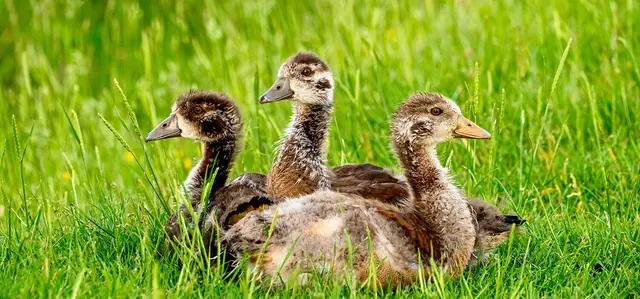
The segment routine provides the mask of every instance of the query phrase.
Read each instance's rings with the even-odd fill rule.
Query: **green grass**
[[[265,295],[323,297],[362,295],[474,297],[636,297],[640,295],[640,129],[640,4],[636,1],[426,1],[407,3],[364,1],[319,1],[311,3],[262,1],[250,4],[224,1],[176,4],[171,1],[31,1],[2,0],[0,8],[0,297],[261,296]],[[468,117],[494,134],[492,141],[452,142],[440,147],[441,156],[465,192],[485,199],[527,218],[526,233],[509,241],[487,265],[468,271],[458,280],[445,279],[393,293],[346,287],[337,282],[313,280],[308,287],[292,287],[281,290],[258,289],[245,272],[239,280],[227,281],[220,273],[188,259],[189,250],[180,251],[187,264],[180,268],[176,257],[157,255],[163,239],[162,226],[180,199],[180,184],[198,155],[198,145],[183,139],[144,145],[139,138],[167,115],[176,96],[192,88],[218,90],[230,94],[240,104],[245,120],[245,146],[233,173],[269,171],[275,144],[290,118],[290,104],[258,105],[258,96],[272,84],[280,62],[301,49],[313,50],[327,60],[335,74],[337,87],[328,163],[367,162],[398,168],[388,145],[388,121],[396,106],[415,91],[436,91],[455,99]],[[107,124],[122,136],[121,142]]]

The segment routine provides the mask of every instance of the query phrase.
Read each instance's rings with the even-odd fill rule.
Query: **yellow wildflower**
[[[192,167],[192,163],[191,159],[187,158],[186,157],[183,161],[183,167],[186,169],[191,169]]]
[[[135,158],[133,154],[134,153],[128,152],[126,152],[125,155],[125,161],[129,164],[133,164],[135,162]]]

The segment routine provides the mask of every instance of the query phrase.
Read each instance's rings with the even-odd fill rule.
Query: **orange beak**
[[[463,116],[459,116],[457,123],[457,126],[454,132],[457,135],[456,138],[482,139],[491,139],[491,134],[485,130]]]

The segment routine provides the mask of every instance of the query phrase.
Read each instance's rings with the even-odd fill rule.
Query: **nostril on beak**
[[[279,84],[277,87],[276,85],[276,90],[280,90],[282,88]]]
[[[470,127],[472,127],[472,125],[470,124],[467,125]]]
[[[165,124],[162,125],[163,128],[165,128],[169,125],[165,123]]]

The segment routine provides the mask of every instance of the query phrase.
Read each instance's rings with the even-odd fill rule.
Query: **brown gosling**
[[[421,264],[427,276],[431,274],[429,259],[434,259],[437,268],[455,278],[466,268],[472,254],[476,238],[474,220],[464,195],[452,182],[446,169],[441,166],[436,154],[436,145],[452,138],[490,138],[488,133],[464,117],[455,103],[437,94],[418,94],[411,97],[399,107],[392,120],[391,127],[392,146],[405,172],[411,196],[405,207],[384,204],[354,195],[327,190],[300,197],[288,199],[261,212],[250,213],[225,233],[223,241],[235,254],[248,256],[249,268],[277,283],[279,279],[285,283],[292,279],[304,280],[314,273],[330,273],[338,277],[353,276],[363,283],[372,274],[378,284],[389,284],[393,287],[410,284],[417,279]],[[375,262],[375,273],[371,273],[371,261]],[[424,259],[419,260],[418,250]]]
[[[268,176],[267,183],[267,190],[271,198],[278,200],[295,197],[312,193],[318,190],[328,190],[331,185],[331,172],[326,166],[326,144],[333,108],[333,78],[327,64],[313,53],[300,53],[286,61],[278,72],[278,79],[267,93],[260,97],[260,103],[267,103],[290,98],[294,99],[294,111],[291,122],[281,143],[278,156]]]
[[[252,173],[244,174],[225,186],[236,155],[237,148],[242,136],[242,119],[238,108],[231,98],[221,93],[201,91],[182,94],[174,104],[170,116],[162,122],[146,136],[146,142],[177,137],[184,137],[200,141],[202,149],[203,156],[191,171],[184,184],[188,193],[192,210],[196,212],[203,208],[206,215],[201,218],[204,223],[195,224],[188,205],[182,204],[179,212],[170,217],[165,227],[166,236],[170,242],[177,242],[185,239],[185,234],[181,228],[179,217],[183,217],[188,226],[201,225],[205,244],[209,249],[213,242],[217,214],[221,220],[219,224],[225,227],[229,226],[229,221],[238,221],[228,218],[234,215],[243,213],[242,208],[250,210],[262,208],[271,203],[266,197],[264,175]],[[209,206],[201,207],[203,189],[207,179],[212,179]]]
[[[398,184],[398,180],[381,168],[370,164],[346,165],[328,169],[326,165],[326,145],[333,108],[333,98],[334,86],[332,74],[326,62],[313,53],[301,52],[287,60],[281,67],[278,73],[278,78],[269,91],[259,98],[262,104],[288,99],[294,102],[294,114],[279,149],[279,154],[268,176],[267,188],[270,196],[275,200],[299,196],[331,188],[348,193],[352,193],[386,202],[394,202],[406,198],[406,187]]]
[[[278,156],[269,174],[267,189],[272,198],[279,199],[307,194],[320,190],[330,189],[338,192],[354,194],[370,199],[399,206],[404,205],[409,197],[409,189],[405,179],[394,176],[390,171],[371,164],[360,164],[346,165],[328,169],[326,165],[326,146],[333,107],[333,96],[334,90],[333,77],[327,63],[314,53],[302,52],[291,57],[283,63],[278,72],[278,78],[271,88],[260,99],[261,104],[290,99],[294,104],[294,115],[283,139]],[[470,206],[476,219],[479,238],[472,259],[474,266],[477,260],[485,260],[503,241],[507,239],[513,225],[519,226],[525,221],[514,215],[504,215],[494,206],[487,202],[475,199],[470,201]]]

